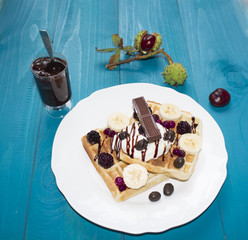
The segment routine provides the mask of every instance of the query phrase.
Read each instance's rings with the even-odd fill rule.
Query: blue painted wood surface
[[[0,139],[0,239],[174,239],[242,239],[247,239],[248,233],[247,224],[248,204],[248,163],[247,159],[248,131],[248,77],[247,52],[248,5],[246,0],[186,0],[155,0],[121,0],[88,0],[75,1],[71,0],[37,1],[0,0],[0,124],[1,128]],[[69,205],[58,189],[51,168],[51,152],[54,135],[60,121],[48,117],[41,103],[30,72],[30,65],[33,58],[38,54],[45,51],[38,32],[39,29],[47,29],[52,37],[54,49],[68,58],[74,104],[86,97],[96,90],[115,85],[136,82],[147,82],[165,86],[160,74],[167,63],[163,56],[146,61],[133,62],[119,67],[110,72],[104,68],[110,55],[96,52],[94,47],[105,48],[112,46],[111,35],[117,33],[123,38],[124,44],[133,44],[134,37],[141,30],[145,29],[151,32],[160,32],[164,40],[163,46],[176,62],[180,62],[187,68],[188,78],[184,86],[175,89],[192,97],[204,107],[216,120],[223,132],[229,157],[227,169],[228,173],[226,181],[216,199],[204,213],[192,222],[159,234],[147,234],[136,236],[104,229],[79,216]],[[220,109],[214,108],[209,104],[208,95],[218,87],[226,88],[231,94],[232,99],[229,105]]]

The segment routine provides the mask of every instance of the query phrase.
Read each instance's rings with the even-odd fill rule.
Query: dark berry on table
[[[190,124],[186,121],[180,121],[177,126],[177,133],[182,134],[180,135],[187,133],[191,133],[191,128]]]
[[[145,139],[141,139],[143,140],[139,140],[135,145],[135,148],[139,151],[140,151],[144,150],[147,146],[148,145],[148,141]]]
[[[125,184],[118,186],[119,191],[121,192],[125,190],[127,189],[125,188],[127,188]]]
[[[116,133],[114,130],[110,130],[109,134],[108,135],[109,137],[113,137]]]
[[[172,195],[173,191],[174,193],[174,187],[171,183],[167,183],[164,185],[163,192],[165,196],[169,196]]]
[[[121,132],[119,135],[119,139],[122,140],[127,139],[125,138],[129,137],[129,133],[125,131]]]
[[[139,121],[139,118],[137,113],[134,109],[133,116],[133,118],[138,121]]]
[[[93,145],[93,144],[100,143],[100,136],[98,132],[93,130],[92,130],[88,133],[87,134],[87,139],[89,143]]]
[[[143,126],[141,124],[138,129],[139,134],[145,136],[145,130]]]
[[[155,43],[156,39],[157,38],[153,35],[151,34],[147,34],[142,38],[141,43],[141,48],[143,51],[147,51],[151,50]]]
[[[155,122],[159,120],[159,116],[156,114],[151,115],[153,116]]]
[[[169,126],[170,128],[174,128],[175,126],[175,122],[173,121],[169,121]]]
[[[167,130],[164,134],[164,138],[162,138],[166,141],[167,140],[171,142],[173,142],[175,138],[175,132],[172,130]]]
[[[170,126],[169,121],[164,121],[162,124],[162,126],[168,129],[170,128]]]
[[[222,88],[218,88],[209,95],[209,100],[212,105],[216,107],[222,107],[227,105],[230,101],[231,97],[228,91]]]
[[[161,195],[158,191],[154,191],[150,193],[149,196],[149,200],[153,202],[154,202],[158,201],[161,197]]]
[[[109,168],[114,164],[113,157],[111,154],[103,152],[104,153],[100,153],[98,157],[98,164],[104,168],[107,169]]]
[[[108,136],[111,130],[110,128],[106,128],[103,133]]]
[[[174,161],[174,167],[180,169],[178,168],[182,168],[185,162],[185,159],[182,157],[177,157]]]
[[[115,182],[116,185],[119,186],[124,185],[124,181],[122,177],[116,177]]]

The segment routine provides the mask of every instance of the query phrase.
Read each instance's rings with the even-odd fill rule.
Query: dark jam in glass
[[[71,96],[71,89],[70,85],[68,69],[66,61],[61,59],[62,58],[55,57],[53,63],[49,57],[42,57],[35,60],[32,64],[31,68],[42,100],[44,104],[55,107],[63,105],[70,100]]]

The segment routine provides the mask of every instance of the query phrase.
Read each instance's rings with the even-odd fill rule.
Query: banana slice
[[[173,104],[171,104],[165,103],[160,106],[160,113],[164,121],[165,120],[174,120],[174,121],[178,120],[181,116],[182,112],[181,114],[181,109],[177,106]]]
[[[196,154],[200,151],[202,144],[201,137],[196,134],[189,133],[187,134],[183,134],[180,138],[178,143],[179,147],[180,148],[186,152],[186,153],[191,154]]]
[[[116,112],[112,114],[108,117],[107,124],[109,128],[117,132],[119,132],[124,128],[129,125],[130,121],[130,120],[125,114],[118,112]]]
[[[138,189],[145,185],[147,183],[148,177],[148,173],[146,168],[139,164],[131,164],[126,167],[125,167],[123,171],[123,175],[124,181],[127,186],[128,187],[134,189]]]

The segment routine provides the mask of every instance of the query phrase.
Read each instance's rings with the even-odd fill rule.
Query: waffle
[[[131,158],[121,150],[120,155],[120,159],[125,162],[129,164],[137,163],[144,166],[149,172],[158,173],[163,173],[170,177],[174,178],[178,180],[188,180],[192,174],[196,163],[198,158],[198,154],[194,155],[186,154],[185,159],[185,163],[183,167],[179,169],[175,168],[173,164],[177,156],[172,155],[173,149],[177,147],[178,139],[180,139],[180,134],[176,133],[176,138],[175,142],[168,153],[156,159],[152,159],[146,162],[139,159]],[[188,112],[182,111],[182,115],[180,119],[176,122],[176,126],[173,130],[176,132],[176,127],[178,122],[183,121],[187,121],[191,125],[196,123],[197,127],[193,128],[193,133],[194,133],[200,136],[202,135],[202,121],[198,118],[194,117],[194,121],[192,121],[193,115]],[[159,108],[161,104],[151,101],[147,101],[148,105],[152,110],[152,113],[160,116],[161,117],[159,112]],[[132,118],[130,122],[135,122],[136,120]]]
[[[123,177],[123,170],[128,164],[124,162],[117,159],[116,153],[111,151],[111,147],[110,146],[111,142],[111,138],[104,135],[102,130],[97,129],[100,135],[100,145],[98,144],[91,145],[87,140],[87,136],[83,136],[81,140],[84,147],[94,166],[106,184],[112,194],[114,198],[117,202],[123,201],[136,195],[137,195],[162,182],[169,178],[164,174],[157,174],[148,172],[148,180],[145,186],[138,189],[132,189],[128,188],[121,192],[118,188],[115,183],[115,177]],[[97,155],[102,152],[110,153],[113,157],[114,163],[110,168],[106,169],[102,167],[98,164]]]

